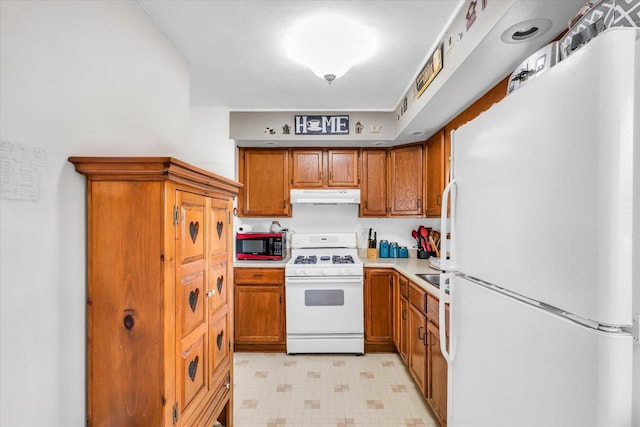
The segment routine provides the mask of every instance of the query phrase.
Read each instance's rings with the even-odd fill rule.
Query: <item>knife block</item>
[[[377,249],[375,248],[367,248],[367,258],[377,258]]]

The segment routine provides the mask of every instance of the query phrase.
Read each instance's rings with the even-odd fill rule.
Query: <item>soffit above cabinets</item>
[[[287,111],[230,111],[230,137],[240,146],[275,147],[333,146],[356,147],[381,147],[398,145],[426,140],[505,77],[526,57],[551,41],[567,27],[567,23],[584,4],[584,0],[562,0],[552,1],[530,0],[487,1],[486,10],[481,11],[482,0],[478,0],[474,6],[477,10],[477,18],[467,30],[467,8],[472,2],[466,1],[451,21],[447,31],[443,32],[432,50],[442,42],[443,62],[442,69],[420,95],[416,94],[415,80],[410,81],[407,90],[394,111],[307,111],[303,112]],[[311,114],[319,115],[348,114],[351,129],[347,135],[296,135],[292,128],[289,134],[284,134],[282,127],[286,124],[293,127],[294,115]],[[507,29],[519,23],[534,18],[548,19],[552,24],[547,32],[531,40],[519,43],[505,43],[499,38]],[[356,122],[364,126],[361,133],[355,133]],[[371,128],[373,124],[381,127],[374,132]],[[451,37],[451,47],[447,45]]]

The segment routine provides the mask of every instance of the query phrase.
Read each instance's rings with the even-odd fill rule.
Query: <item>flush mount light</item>
[[[409,134],[412,135],[421,135],[425,133],[427,131],[418,129],[416,130],[409,131]]]
[[[551,28],[552,24],[550,20],[542,18],[537,18],[521,22],[510,27],[502,33],[501,38],[502,42],[513,44],[528,41],[538,37],[546,33]]]
[[[376,49],[377,42],[374,34],[368,27],[347,17],[331,13],[321,13],[304,18],[292,27],[286,39],[286,53],[293,61],[308,67],[319,77],[331,82],[345,74],[352,66],[369,58]]]

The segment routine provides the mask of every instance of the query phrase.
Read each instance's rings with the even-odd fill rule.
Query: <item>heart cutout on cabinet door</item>
[[[197,289],[191,291],[189,295],[189,303],[190,307],[194,313],[196,309],[198,301],[199,295],[199,288],[195,288]]]
[[[196,220],[196,222],[191,221],[189,225],[189,232],[193,243],[195,244],[197,237],[199,229],[199,224]]]
[[[188,374],[193,383],[194,382],[196,377],[197,369],[199,361],[199,356],[196,356],[189,364],[188,370]]]
[[[222,275],[217,278],[217,287],[219,295],[222,291],[222,289],[224,278],[224,276]]]
[[[222,233],[223,229],[223,223],[222,221],[218,221],[216,225],[218,237],[221,238]]]
[[[216,343],[219,351],[220,350],[221,350],[223,335],[224,331],[220,331],[216,338]]]

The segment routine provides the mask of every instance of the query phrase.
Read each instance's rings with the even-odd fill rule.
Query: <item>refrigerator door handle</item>
[[[440,254],[441,252],[440,266],[441,270],[446,271],[456,270],[453,262],[455,259],[455,209],[456,205],[457,185],[454,177],[445,188],[442,195],[441,214],[441,243]],[[447,214],[449,202],[449,196],[450,194],[451,206],[450,215],[449,240],[447,237]]]
[[[450,320],[449,325],[450,339],[449,346],[447,346],[446,332],[447,330],[447,323],[445,313],[446,303],[445,299],[446,295],[446,282],[449,281],[449,296],[451,300],[453,293],[453,288],[451,279],[454,277],[455,273],[444,273],[440,275],[439,300],[439,335],[441,352],[448,364],[449,364],[455,359],[455,334]],[[452,314],[454,307],[450,305],[450,319],[453,317]]]

